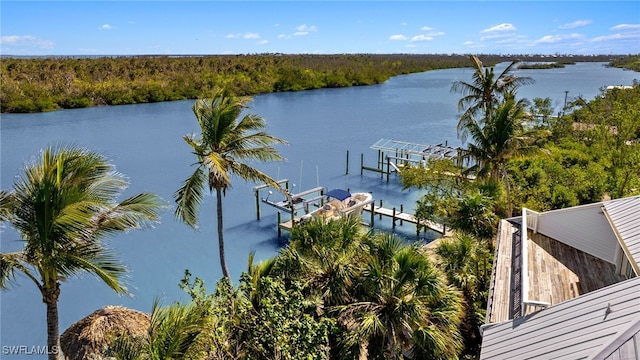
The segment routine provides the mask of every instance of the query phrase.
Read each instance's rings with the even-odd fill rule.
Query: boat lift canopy
[[[426,145],[394,140],[385,139],[381,139],[371,146],[372,149],[384,151],[388,153],[394,152],[411,156],[417,156],[423,158],[427,157],[436,158],[457,158],[461,149],[459,148],[454,148],[443,144],[433,145]]]
[[[325,195],[332,197],[341,201],[342,201],[350,197],[351,197],[351,195],[348,191],[341,189],[333,189],[326,193]]]

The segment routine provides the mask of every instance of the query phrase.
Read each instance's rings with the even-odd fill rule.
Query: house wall
[[[539,215],[537,226],[537,232],[541,233],[558,241],[613,264],[616,264],[617,256],[616,256],[619,246],[618,241],[612,229],[601,208],[601,203],[593,204],[546,212]]]

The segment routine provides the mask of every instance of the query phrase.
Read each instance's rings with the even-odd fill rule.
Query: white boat
[[[322,217],[328,220],[338,219],[346,215],[361,215],[363,208],[374,201],[371,193],[362,192],[351,194],[349,191],[341,189],[335,189],[324,194],[326,202],[319,208],[301,217],[301,222],[307,221],[315,217]]]

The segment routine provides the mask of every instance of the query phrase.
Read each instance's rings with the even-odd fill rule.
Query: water
[[[360,153],[364,154],[365,165],[375,166],[377,152],[368,147],[382,138],[429,144],[446,142],[453,146],[461,145],[456,136],[458,94],[450,93],[451,82],[456,79],[468,81],[472,73],[470,69],[450,69],[395,77],[383,84],[376,86],[261,95],[254,98],[250,111],[267,118],[269,133],[287,140],[290,146],[280,148],[287,162],[255,165],[273,177],[289,179],[297,192],[318,186],[349,188],[353,191],[372,191],[376,200],[382,199],[389,207],[403,205],[410,212],[420,194],[414,190],[403,191],[395,178],[388,184],[378,174],[367,172],[360,177],[359,164]],[[144,191],[154,192],[171,204],[173,193],[192,172],[193,157],[181,135],[199,131],[190,108],[193,101],[177,102],[70,110],[39,114],[8,114],[1,117],[1,189],[10,189],[22,166],[47,145],[63,143],[80,145],[106,154],[121,172],[127,175],[132,183],[125,196]],[[173,219],[173,208],[163,213],[161,223],[150,229],[119,235],[106,243],[120,254],[130,271],[127,280],[131,296],[120,297],[93,276],[86,275],[63,284],[59,304],[61,333],[70,325],[104,305],[120,305],[150,312],[153,299],[158,297],[166,303],[187,298],[177,286],[186,268],[203,279],[211,290],[220,276],[215,221],[214,198],[208,197],[201,211],[201,226],[197,232]],[[236,178],[223,201],[228,265],[235,280],[246,267],[248,254],[254,251],[257,261],[272,257],[283,245],[277,238],[275,209],[262,205],[262,220],[255,220],[255,198],[250,185]],[[567,90],[569,101],[578,95],[591,100],[607,85],[630,85],[640,74],[604,67],[597,63],[580,63],[563,69],[518,71],[520,75],[534,77],[536,84],[521,88],[519,95],[526,98],[551,97],[556,110],[561,109]],[[0,294],[0,345],[5,346],[43,346],[46,342],[45,307],[35,286],[24,277],[18,277],[18,285]],[[20,250],[17,233],[7,226],[2,232],[1,252]],[[415,227],[405,224],[395,230],[408,239],[415,238]],[[346,151],[350,152],[350,175],[346,176]],[[377,226],[390,230],[390,221],[376,221]],[[425,240],[431,240],[435,234],[427,234]]]

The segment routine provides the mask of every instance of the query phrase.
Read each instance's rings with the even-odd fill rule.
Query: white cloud
[[[403,26],[408,26],[408,23],[406,22],[401,22],[400,25]]]
[[[559,29],[572,29],[586,26],[592,23],[592,21],[590,20],[578,20],[571,23],[564,24],[560,26],[559,25]]]
[[[636,30],[640,29],[640,24],[620,24],[611,28],[611,30]]]
[[[481,33],[488,33],[503,32],[512,31],[516,30],[516,28],[513,24],[507,23],[504,23],[482,30]]]
[[[293,33],[293,36],[305,36],[309,34],[309,32],[303,31],[298,31]]]
[[[570,40],[581,40],[585,38],[584,35],[573,33],[571,34],[565,35],[550,35],[544,36],[538,40],[534,41],[534,44],[543,44],[541,43],[551,44],[565,41]]]
[[[433,40],[433,37],[425,35],[418,35],[413,37],[412,37],[410,41],[412,42],[416,42],[429,41]]]
[[[4,36],[0,37],[0,44],[4,45],[21,46],[29,46],[43,48],[52,48],[55,44],[51,41],[42,39],[29,35],[11,35],[9,36]]]
[[[268,43],[268,40],[264,39],[266,40],[262,40],[257,43],[259,45],[264,45]]]
[[[117,28],[109,24],[104,24],[99,27],[100,30],[112,30]]]
[[[305,32],[303,33],[315,32],[317,31],[317,27],[312,25],[311,26],[304,24],[297,26],[296,29],[297,32]]]
[[[430,31],[434,29],[428,26],[424,26],[420,29],[423,31]]]
[[[237,33],[229,33],[231,34],[227,34],[225,37],[229,39],[240,39],[238,38],[247,39],[260,39],[260,35],[257,33],[243,33],[245,34]]]
[[[394,41],[403,41],[408,39],[408,37],[404,35],[400,34],[395,34],[397,35],[391,35],[389,38],[389,40]]]
[[[598,42],[614,40],[638,39],[640,40],[640,34],[635,33],[619,33],[615,34],[596,37],[591,40],[593,42]]]
[[[284,34],[280,34],[276,37],[279,39],[290,39],[291,37],[290,35]]]

